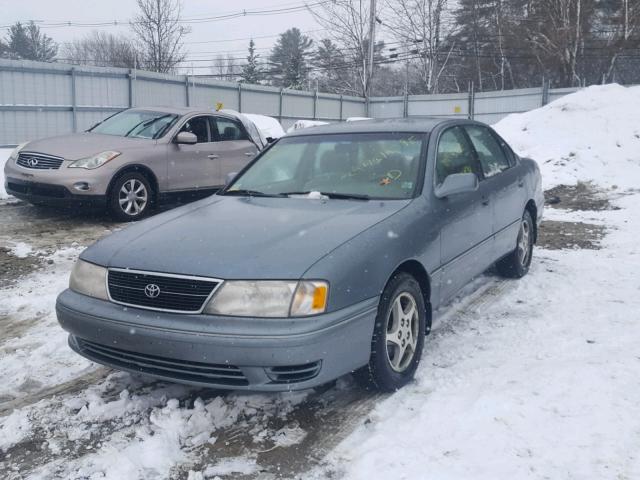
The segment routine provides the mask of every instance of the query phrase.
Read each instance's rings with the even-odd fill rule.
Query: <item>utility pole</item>
[[[370,95],[372,89],[373,71],[374,67],[375,39],[376,13],[376,0],[370,0],[370,17],[369,54],[369,62],[367,74],[367,97]]]

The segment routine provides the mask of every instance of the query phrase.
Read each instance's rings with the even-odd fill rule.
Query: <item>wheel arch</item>
[[[428,334],[430,332],[432,324],[431,279],[427,271],[421,263],[413,258],[409,260],[406,260],[397,266],[387,281],[387,283],[398,273],[403,272],[409,274],[415,278],[421,289],[426,309],[426,318],[425,333]]]
[[[159,183],[157,178],[153,171],[149,167],[138,164],[131,164],[123,167],[114,174],[107,189],[107,198],[109,198],[112,192],[112,190],[117,180],[125,174],[132,172],[141,173],[150,182],[153,192],[152,191],[154,203],[158,200],[160,192],[159,191]]]

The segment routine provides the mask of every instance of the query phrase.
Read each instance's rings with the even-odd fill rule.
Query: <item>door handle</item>
[[[518,179],[518,187],[520,187],[520,188],[524,187],[524,180],[522,179]]]
[[[206,155],[208,156],[206,157],[213,160],[214,159],[218,159],[219,157],[219,155],[215,154]]]
[[[483,206],[487,206],[491,203],[490,202],[489,198],[485,197],[483,197],[481,202]]]
[[[245,156],[253,156],[256,154],[253,152],[245,152]]]

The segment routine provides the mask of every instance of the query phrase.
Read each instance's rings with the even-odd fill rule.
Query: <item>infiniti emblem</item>
[[[27,159],[27,164],[32,168],[37,166],[38,164],[38,159],[33,157]]]
[[[148,284],[147,286],[146,284],[144,291],[145,291],[145,295],[150,298],[156,298],[159,296],[160,292],[160,288],[158,285],[154,284]]]

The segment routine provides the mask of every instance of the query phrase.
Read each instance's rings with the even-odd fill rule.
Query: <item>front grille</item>
[[[300,365],[271,367],[267,369],[267,374],[273,383],[278,383],[283,384],[306,381],[312,379],[319,374],[321,366],[321,361],[314,362]]]
[[[20,166],[27,168],[41,170],[46,170],[59,169],[65,159],[60,157],[52,156],[39,153],[25,152],[20,152],[16,163]]]
[[[148,374],[185,381],[232,386],[248,386],[248,381],[238,366],[219,364],[211,364],[173,359],[138,353],[131,352],[95,343],[75,337],[75,341],[80,351],[96,361],[113,366]]]
[[[205,303],[216,287],[220,284],[219,280],[168,275],[161,275],[136,271],[108,270],[108,286],[111,299],[118,303],[144,308],[185,313],[199,313],[203,308]]]

